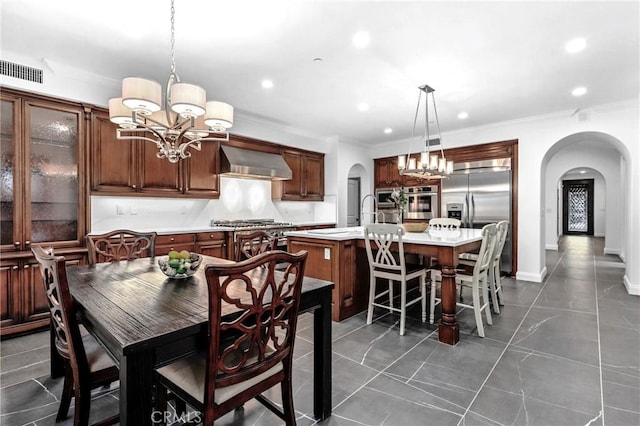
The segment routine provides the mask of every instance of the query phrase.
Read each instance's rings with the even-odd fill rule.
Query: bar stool
[[[370,272],[370,288],[367,321],[367,325],[372,323],[374,306],[387,309],[391,312],[400,312],[400,335],[405,335],[406,308],[418,302],[422,302],[422,313],[421,318],[422,322],[426,322],[426,268],[422,265],[406,265],[402,237],[405,231],[400,225],[390,224],[371,224],[364,227],[365,240]],[[420,278],[419,290],[420,295],[407,303],[407,281]],[[401,286],[400,303],[400,308],[393,307],[393,289],[394,281],[399,281]],[[376,288],[377,278],[388,279],[388,289],[376,295]],[[398,251],[397,259],[391,251],[391,244],[397,241]],[[379,303],[375,300],[388,295],[388,304]]]
[[[496,242],[496,224],[488,224],[483,227],[482,232],[482,243],[478,255],[478,259],[474,265],[472,274],[468,274],[461,272],[456,273],[456,283],[460,288],[467,287],[471,288],[472,296],[472,304],[466,304],[459,300],[456,305],[468,308],[473,309],[479,337],[485,337],[481,311],[485,312],[487,324],[492,325],[492,320],[489,306],[488,279],[488,275],[493,263],[493,255]],[[436,289],[435,282],[441,282],[442,277],[440,270],[434,268],[430,270],[431,279],[430,312],[430,323],[433,324],[434,320],[434,307],[442,301],[436,297]]]

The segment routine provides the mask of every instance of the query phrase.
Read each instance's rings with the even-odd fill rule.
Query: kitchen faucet
[[[373,217],[373,223],[377,223],[377,202],[376,197],[372,194],[368,194],[363,197],[361,204],[361,225],[365,215],[365,214],[374,216]],[[373,211],[369,211],[365,212],[364,208],[365,202],[369,197],[373,197],[373,207],[374,207]]]

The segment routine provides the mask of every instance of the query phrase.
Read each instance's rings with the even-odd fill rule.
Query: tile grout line
[[[474,402],[478,398],[479,394],[485,386],[489,378],[493,373],[502,358],[511,345],[516,335],[537,301],[549,282],[550,278],[557,268],[564,256],[564,252],[558,259],[553,269],[547,277],[535,298],[531,303],[527,311],[513,333],[510,339],[505,346],[505,347],[482,383],[462,415],[457,425],[460,426],[465,420],[466,416]]]
[[[598,348],[598,361],[601,397],[601,407],[600,416],[602,420],[602,424],[605,425],[604,398],[604,388],[602,370],[602,361],[601,338],[600,327],[599,308],[598,289],[597,266],[597,261],[594,248],[592,246],[593,254],[594,284],[595,303],[596,313],[596,324]],[[598,416],[594,417],[586,426],[590,425],[597,420]]]

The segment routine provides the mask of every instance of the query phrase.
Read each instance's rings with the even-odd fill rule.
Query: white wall
[[[369,149],[358,145],[343,143],[338,143],[337,148],[337,161],[336,182],[338,189],[337,201],[338,209],[338,226],[342,227],[347,226],[347,212],[348,188],[347,184],[350,171],[354,165],[358,165],[362,166],[359,175],[361,179],[361,197],[373,192],[373,181],[374,177],[373,170],[373,158],[370,153]]]

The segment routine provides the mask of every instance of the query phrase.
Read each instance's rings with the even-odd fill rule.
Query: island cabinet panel
[[[202,232],[196,234],[195,252],[205,255],[220,258],[228,258],[227,247],[227,232]]]
[[[160,235],[156,238],[155,247],[155,252],[156,256],[160,256],[167,255],[169,251],[175,250],[176,251],[180,251],[185,250],[191,252],[195,251],[195,233],[178,233],[180,234]]]
[[[283,149],[281,153],[285,161],[292,171],[292,180],[274,181],[272,184],[272,198],[287,201],[323,201],[324,197],[324,154],[307,151],[288,149]]]
[[[288,252],[296,252],[300,250],[305,250],[309,253],[306,261],[305,276],[331,281],[335,284],[332,297],[332,320],[340,321],[356,314],[366,309],[368,293],[368,282],[360,282],[356,267],[356,247],[353,240],[345,241],[336,241],[311,239],[302,237],[289,237],[288,242]]]

